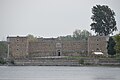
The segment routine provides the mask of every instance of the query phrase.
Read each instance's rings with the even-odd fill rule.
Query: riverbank
[[[62,56],[58,57],[36,57],[28,59],[22,60],[14,60],[14,65],[19,66],[120,66],[120,59],[110,58],[96,58],[82,57],[71,57],[65,56]]]
[[[34,57],[27,59],[17,59],[13,61],[7,62],[4,64],[0,64],[0,66],[4,65],[13,66],[120,66],[120,59],[110,58],[97,58],[83,57],[79,57],[75,56],[77,57],[62,56],[54,56],[56,57],[52,56],[48,56],[50,57]]]

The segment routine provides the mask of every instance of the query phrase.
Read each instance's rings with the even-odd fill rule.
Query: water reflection
[[[70,67],[64,66],[66,67],[62,66],[7,66],[9,67],[4,66],[0,66],[0,80],[120,80],[120,75],[119,77],[120,69],[120,68],[104,67]]]
[[[118,80],[114,77],[97,77],[95,78],[93,79],[95,80]]]

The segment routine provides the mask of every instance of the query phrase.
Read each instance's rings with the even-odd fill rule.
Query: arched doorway
[[[57,50],[57,56],[61,56],[61,50]]]
[[[56,42],[56,54],[57,56],[61,56],[62,54],[62,45],[59,41],[57,44]]]

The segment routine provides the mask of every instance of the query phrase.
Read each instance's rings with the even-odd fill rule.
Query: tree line
[[[88,37],[92,35],[89,31],[85,30],[82,30],[76,29],[73,33],[72,35],[63,36],[57,37],[60,38],[63,40],[81,40],[85,41],[89,38]]]

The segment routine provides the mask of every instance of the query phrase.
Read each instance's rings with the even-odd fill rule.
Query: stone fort
[[[7,40],[9,44],[8,43],[9,47],[9,53],[10,57],[12,57],[14,59],[19,59],[24,58],[22,59],[29,57],[37,57],[54,56],[88,56],[92,54],[92,52],[100,52],[104,53],[103,55],[107,56],[107,37],[103,36],[90,36],[89,35],[88,40],[85,41],[81,40],[63,40],[59,38],[37,38],[37,41],[29,41],[27,37],[15,36],[17,37],[7,37]]]

